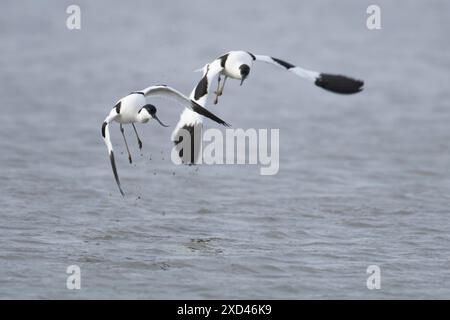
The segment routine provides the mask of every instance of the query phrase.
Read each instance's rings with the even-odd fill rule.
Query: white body
[[[146,104],[146,100],[144,95],[140,94],[130,94],[120,100],[121,104],[120,113],[116,116],[115,121],[122,124],[128,124],[136,122],[143,122],[139,114],[140,109]],[[113,113],[116,110],[112,110]]]

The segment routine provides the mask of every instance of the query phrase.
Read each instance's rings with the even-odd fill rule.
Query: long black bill
[[[364,82],[360,80],[353,79],[345,76],[321,73],[319,77],[316,80],[314,84],[324,89],[335,93],[344,94],[352,94],[357,93],[363,90]]]
[[[115,160],[114,155],[112,150],[110,154],[110,159],[113,172],[114,176],[120,192],[123,197],[124,195],[124,193],[121,187],[117,171],[115,163]]]
[[[161,126],[165,127],[169,127],[169,125],[167,125],[163,124],[160,120],[156,115],[157,114],[153,114],[152,117],[158,121]]]
[[[240,81],[240,86],[242,86],[244,81],[245,81],[247,77],[246,76],[242,76],[241,83]]]

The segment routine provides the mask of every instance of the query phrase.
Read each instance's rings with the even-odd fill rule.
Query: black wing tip
[[[199,104],[193,100],[191,100],[192,108],[193,111],[218,123],[227,127],[230,127],[230,125],[226,122]]]
[[[123,198],[124,196],[125,198],[125,194],[120,185],[119,186],[119,190]]]
[[[324,89],[335,93],[344,94],[352,94],[360,92],[364,89],[364,81],[351,78],[341,75],[335,75],[331,74],[321,73],[315,82],[315,85]]]
[[[216,119],[209,118],[212,120],[213,120],[221,125],[222,125],[226,127],[231,127],[231,125],[223,120],[217,117]]]
[[[115,163],[115,160],[113,151],[111,151],[110,154],[110,159],[113,171],[114,176],[120,192],[123,197],[125,196],[125,195],[121,187],[120,182],[117,171]]]
[[[215,118],[214,119],[210,118],[212,120],[213,120],[219,124],[224,126],[227,127],[231,127],[231,125],[220,118],[218,117],[213,114],[212,114]]]

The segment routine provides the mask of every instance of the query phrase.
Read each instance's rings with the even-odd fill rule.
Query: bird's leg
[[[122,124],[120,124],[120,129],[123,136],[126,147],[128,154],[128,156],[130,164],[132,163],[132,160],[128,145],[124,134],[124,130]]]
[[[215,92],[216,94],[216,98],[214,102],[214,104],[217,104],[218,102],[218,97],[222,95],[223,93],[224,88],[227,78],[227,76],[224,76],[224,79],[222,83],[222,85],[219,89],[220,83],[219,81],[219,83],[217,91]]]
[[[132,125],[136,134],[137,140],[138,140],[138,144],[140,151],[142,148],[142,143],[139,136],[134,124],[133,122]]]
[[[224,88],[227,78],[227,76],[225,76],[223,81],[222,86],[219,92],[219,96],[221,96],[223,93]]]
[[[220,91],[220,87],[221,77],[219,73],[218,79],[218,83],[216,91],[214,92],[215,94],[214,104],[217,104],[218,102],[218,98],[221,94]]]

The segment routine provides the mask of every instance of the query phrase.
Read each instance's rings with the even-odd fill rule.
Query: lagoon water
[[[0,95],[2,99],[0,122],[0,298],[61,299],[97,298],[238,299],[327,299],[450,298],[450,124],[449,57],[450,2],[446,1],[377,1],[382,11],[382,30],[369,31],[366,26],[368,1],[283,1],[258,3],[237,1],[134,1],[123,3],[104,1],[76,1],[81,8],[81,30],[66,29],[68,1],[4,1],[0,12]],[[111,127],[116,159],[126,197],[119,196],[99,129],[103,120],[119,97],[152,84],[167,83],[188,95],[200,76],[192,71],[226,51],[243,49],[258,54],[268,54],[311,69],[347,74],[366,80],[365,92],[350,97],[331,94],[270,65],[258,64],[242,88],[237,81],[229,81],[218,106],[208,103],[209,108],[236,128],[280,128],[280,169],[276,176],[260,176],[258,166],[175,166],[170,160],[170,130],[153,123],[138,126],[144,146],[141,156],[130,127],[126,128],[135,162],[129,166],[117,124]],[[174,127],[181,109],[170,101],[153,99],[161,119]],[[66,289],[66,267],[77,264],[81,269],[81,290]],[[381,267],[381,290],[367,290],[367,269],[371,264]]]

